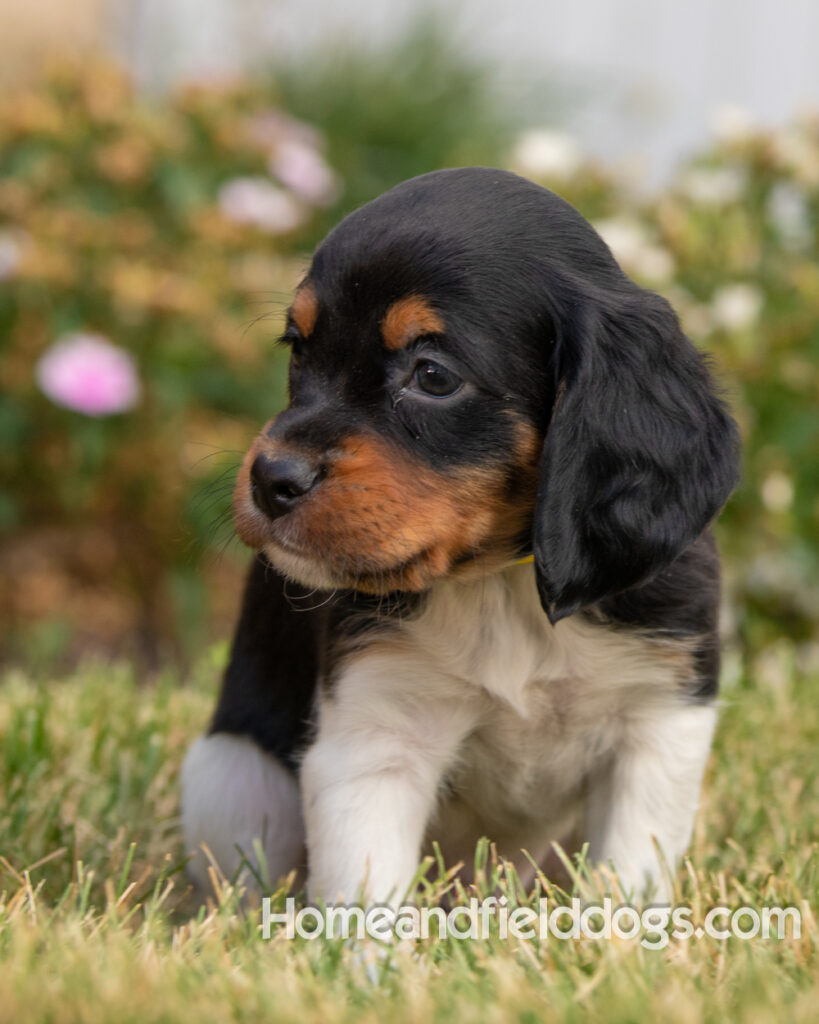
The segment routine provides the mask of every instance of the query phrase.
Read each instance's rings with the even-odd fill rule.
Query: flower
[[[819,147],[806,129],[798,125],[793,125],[772,136],[773,155],[780,167],[793,175],[796,181],[811,188],[819,187]]]
[[[285,141],[298,141],[315,149],[320,147],[323,142],[322,135],[314,126],[294,118],[279,109],[270,109],[255,116],[247,123],[246,134],[252,144],[268,152]]]
[[[791,506],[794,496],[794,485],[792,479],[786,474],[779,470],[774,470],[768,474],[762,485],[761,492],[762,500],[766,508],[774,512],[785,512]]]
[[[251,143],[266,152],[270,173],[300,199],[312,205],[329,205],[337,199],[341,191],[341,183],[323,156],[324,138],[315,127],[292,117],[280,110],[270,109],[252,118],[246,125],[245,131]]]
[[[615,257],[626,269],[642,279],[656,283],[668,281],[674,273],[674,261],[672,255],[665,249],[653,242],[646,228],[637,219],[625,217],[614,217],[596,222],[594,226],[611,250]]]
[[[337,177],[320,152],[311,144],[299,139],[288,139],[276,146],[270,158],[269,167],[272,174],[302,200],[315,205],[325,206],[334,202],[340,194],[340,184]]]
[[[695,203],[717,206],[735,202],[741,198],[746,184],[746,176],[740,169],[732,167],[692,168],[685,172],[680,181],[680,186],[684,195]]]
[[[544,129],[538,129],[524,133],[519,139],[512,152],[511,160],[513,167],[523,175],[535,178],[546,178],[557,181],[566,181],[581,168],[582,162],[582,152],[577,141],[566,133]]]
[[[300,226],[305,221],[305,211],[294,197],[262,176],[232,178],[219,189],[218,201],[221,212],[227,219],[236,224],[251,226],[270,234],[286,233]]]
[[[713,324],[709,308],[704,304],[697,301],[689,291],[677,285],[670,285],[664,289],[664,295],[671,303],[678,314],[686,334],[698,338],[704,338],[713,331]]]
[[[778,182],[771,190],[767,206],[768,217],[776,229],[785,248],[794,251],[808,248],[812,240],[812,235],[809,206],[802,192],[794,186],[785,182]]]
[[[711,115],[711,126],[715,136],[720,141],[727,144],[740,144],[752,138],[754,133],[754,124],[752,116],[749,111],[742,107],[729,104],[725,104],[716,108]]]
[[[56,404],[90,416],[99,417],[127,411],[136,404],[140,393],[140,383],[132,356],[96,334],[76,332],[59,338],[40,358],[36,367],[36,379],[41,390]]]
[[[715,323],[726,331],[740,331],[748,329],[758,320],[763,304],[763,296],[759,288],[747,283],[737,283],[724,286],[716,291],[711,302],[711,312]]]
[[[0,280],[4,280],[13,274],[20,262],[22,254],[20,244],[12,234],[8,232],[0,232]]]

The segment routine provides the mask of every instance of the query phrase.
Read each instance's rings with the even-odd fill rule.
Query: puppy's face
[[[445,575],[464,576],[501,567],[530,549],[543,426],[539,402],[527,401],[516,378],[518,359],[507,354],[519,329],[512,318],[501,337],[490,331],[478,312],[433,275],[424,275],[426,250],[409,236],[372,254],[364,245],[352,263],[337,267],[332,249],[325,260],[321,252],[293,301],[284,338],[291,346],[290,406],[260,432],[243,461],[236,488],[235,509],[239,536],[250,546],[263,549],[274,565],[303,584],[325,588],[350,587],[373,593],[423,590]]]
[[[480,167],[432,173],[402,184],[349,216],[323,241],[292,304],[283,341],[291,345],[290,406],[262,429],[244,459],[235,490],[235,518],[241,540],[264,553],[279,570],[307,586],[381,593],[424,590],[442,577],[486,573],[534,551],[541,599],[553,622],[598,598],[646,579],[668,563],[701,532],[727,496],[737,471],[733,425],[711,390],[707,371],[665,302],[628,281],[593,228],[558,196],[513,175]]]

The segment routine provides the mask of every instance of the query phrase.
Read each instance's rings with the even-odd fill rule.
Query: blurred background
[[[778,682],[793,668],[819,668],[819,61],[819,6],[812,0],[691,0],[686,5],[635,0],[528,0],[440,2],[434,8],[409,0],[70,0],[0,0],[0,658],[45,674],[89,654],[133,658],[146,674],[171,661],[186,666],[206,649],[227,643],[248,555],[231,536],[230,497],[235,469],[253,434],[284,402],[285,356],[274,344],[289,297],[316,242],[341,215],[406,177],[439,167],[477,163],[509,167],[559,192],[598,226],[628,274],[669,297],[694,341],[710,353],[745,435],[745,474],[717,529],[726,564],[727,674]]]

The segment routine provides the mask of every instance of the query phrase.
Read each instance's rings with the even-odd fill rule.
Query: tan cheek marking
[[[511,544],[530,526],[537,485],[537,467],[541,438],[531,426],[519,423],[509,459],[502,464],[472,467],[442,474],[410,458],[376,438],[365,434],[347,439],[329,475],[292,524],[295,539],[339,571],[354,575],[374,573],[373,592],[389,589],[422,590],[435,578],[448,574],[454,562],[465,555],[495,558],[501,565],[508,558]],[[272,456],[280,454],[263,429],[245,456],[237,480],[234,502],[237,531],[243,542],[256,549],[270,539],[269,525],[251,506],[249,471],[255,456],[263,451]],[[397,574],[379,574],[379,567],[388,566],[416,559]],[[361,580],[360,589],[368,589],[367,583]]]
[[[384,343],[389,350],[395,351],[403,348],[417,337],[424,334],[443,333],[444,324],[442,319],[425,298],[416,295],[407,297],[391,304],[381,323],[381,330]]]
[[[314,328],[318,314],[318,301],[312,284],[306,283],[297,291],[290,309],[290,313],[295,324],[304,338],[309,337]]]
[[[360,436],[347,440],[329,476],[316,495],[316,505],[304,525],[312,540],[322,549],[349,556],[353,563],[357,557],[371,565],[397,563],[432,545],[441,530],[445,530],[456,514],[446,493],[446,480],[424,467],[406,460],[397,452],[375,438]]]
[[[537,479],[538,440],[535,431],[520,425],[511,460],[502,465],[477,467],[441,474],[406,457],[373,437],[350,438],[301,525],[306,540],[320,551],[349,561],[349,568],[362,573],[422,556],[391,583],[403,589],[422,589],[432,578],[447,574],[454,560],[466,554],[492,552],[503,560],[511,543],[530,524]],[[509,493],[510,469],[516,481],[513,493]]]

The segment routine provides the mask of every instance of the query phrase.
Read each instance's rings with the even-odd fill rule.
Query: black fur
[[[702,356],[680,330],[677,319],[665,300],[624,280],[616,287],[587,286],[579,310],[575,302],[569,319],[562,319],[558,360],[563,390],[544,444],[535,544],[540,594],[553,623],[604,596],[626,590],[652,577],[697,538],[721,508],[736,483],[738,472],[738,441],[734,423],[714,390]]]
[[[719,671],[718,614],[720,590],[719,558],[712,532],[708,530],[673,562],[645,584],[605,598],[594,608],[593,613],[606,619],[612,626],[637,630],[644,634],[693,641],[694,679],[688,695],[696,699],[709,699],[717,694]]]
[[[326,612],[320,609],[302,613],[296,610],[301,602],[314,600],[303,589],[292,583],[287,583],[259,554],[250,567],[242,607],[230,658],[210,731],[249,735],[264,749],[275,755],[289,767],[296,768],[295,756],[308,733],[326,623]]]

